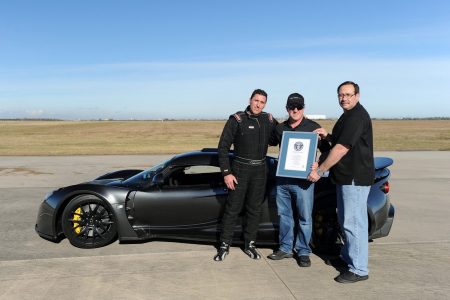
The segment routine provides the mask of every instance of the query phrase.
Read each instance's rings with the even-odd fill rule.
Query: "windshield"
[[[149,182],[155,174],[159,172],[166,167],[168,161],[164,161],[164,162],[154,166],[150,168],[131,177],[124,181],[125,184],[130,185],[137,185],[141,186],[144,184]]]

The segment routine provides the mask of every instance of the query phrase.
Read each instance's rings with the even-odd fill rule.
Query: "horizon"
[[[140,0],[125,3],[120,1],[66,2],[44,0],[40,1],[8,1],[0,4],[0,103],[0,119],[40,119],[85,120],[108,119],[118,120],[201,119],[226,119],[229,115],[246,107],[251,93],[256,88],[264,89],[269,95],[265,111],[279,117],[287,115],[284,107],[289,93],[300,92],[305,98],[305,115],[325,115],[330,119],[338,118],[342,111],[336,98],[336,88],[342,82],[350,80],[360,84],[361,103],[374,119],[450,118],[450,3],[443,0],[433,0],[426,5],[421,1],[410,1],[405,4],[383,0],[375,3],[363,3],[354,0],[343,3],[328,1],[318,3],[257,1],[211,3],[207,1],[155,3]]]
[[[227,121],[227,118],[202,119],[196,118],[183,118],[174,119],[170,118],[160,119],[132,119],[134,118],[126,119],[105,119],[101,118],[93,119],[65,119],[43,118],[7,118],[9,119],[0,118],[0,121],[57,121],[80,122],[92,122],[96,121],[100,122],[115,121],[131,121],[129,122],[138,121],[158,121],[162,122],[179,121]],[[429,117],[411,118],[407,117],[401,118],[370,118],[373,120],[436,120],[450,120],[450,117],[441,117]],[[325,121],[333,121],[338,120],[338,117],[332,118],[327,117],[325,118],[308,118],[308,116],[304,116],[307,118],[312,120]],[[274,117],[275,119],[280,120],[286,120],[289,116],[287,115],[283,117]]]

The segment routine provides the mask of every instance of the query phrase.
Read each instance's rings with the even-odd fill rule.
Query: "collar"
[[[289,118],[283,122],[285,126],[291,129],[294,129],[299,127],[304,123],[306,118],[305,117],[304,115],[300,123],[295,127],[291,127],[291,125],[289,121]]]
[[[347,114],[352,112],[358,110],[361,106],[360,102],[358,101],[354,107],[352,109],[348,110],[344,110],[344,114]]]

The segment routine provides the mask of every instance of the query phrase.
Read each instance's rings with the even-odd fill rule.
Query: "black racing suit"
[[[275,125],[277,123],[270,114],[263,112],[258,115],[252,115],[248,106],[245,112],[239,112],[230,116],[224,128],[218,145],[219,161],[220,166],[223,176],[232,174],[236,177],[238,184],[235,185],[235,190],[229,190],[228,198],[226,203],[225,210],[222,220],[222,230],[220,240],[231,245],[237,218],[245,205],[245,217],[243,225],[244,229],[244,238],[246,242],[255,241],[260,220],[261,206],[264,200],[266,188],[266,163],[265,159],[268,147],[269,140]],[[235,158],[230,166],[229,151],[232,145],[234,145]]]

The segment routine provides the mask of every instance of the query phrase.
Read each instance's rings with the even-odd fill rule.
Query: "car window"
[[[185,168],[185,174],[190,174],[215,173],[220,172],[220,168],[216,166],[192,166]]]
[[[166,167],[168,161],[165,161],[150,168],[131,177],[124,181],[125,184],[130,185],[138,185],[142,186],[146,185],[150,182],[152,177],[158,172]]]
[[[220,168],[216,166],[206,166],[196,165],[194,166],[182,166],[174,168],[168,177],[168,185],[172,187],[187,186],[207,186],[211,187],[223,185],[223,177],[220,171]]]

